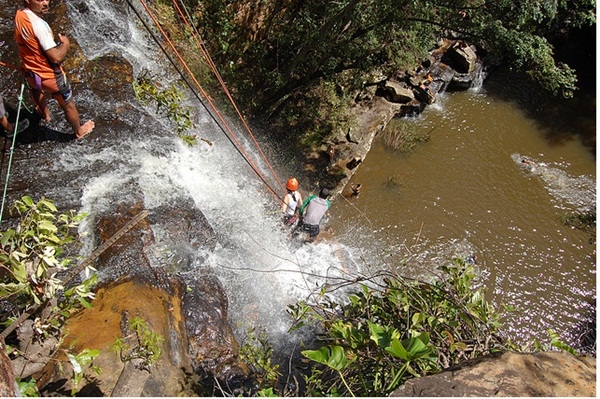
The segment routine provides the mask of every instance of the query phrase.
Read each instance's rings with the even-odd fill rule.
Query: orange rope
[[[139,0],[152,20],[172,49],[203,95],[206,99],[217,116],[223,125],[240,148],[246,160],[263,181],[266,183],[260,172],[249,157],[235,136],[235,135],[208,95],[197,80],[185,61],[179,53],[160,25],[155,17],[148,7],[144,0]],[[277,200],[282,201],[278,194],[267,184],[266,185]]]
[[[184,22],[190,30],[192,36],[201,50],[208,64],[220,83],[223,90],[233,106],[236,112],[249,134],[267,165],[283,191],[285,192],[285,189],[262,150],[246,121],[242,115],[214,63],[206,47],[198,37],[200,36],[196,29],[191,26],[187,18],[183,14],[178,4],[177,0],[173,0],[173,3]],[[185,10],[185,5],[182,1],[182,6]],[[186,13],[189,14],[186,8]]]
[[[22,71],[23,71],[23,69],[22,67],[7,63],[0,61],[0,66],[4,66],[15,70]]]

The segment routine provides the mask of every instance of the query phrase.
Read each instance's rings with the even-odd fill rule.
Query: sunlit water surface
[[[595,319],[596,277],[596,247],[589,243],[590,235],[566,226],[560,220],[565,216],[595,208],[596,196],[596,169],[594,155],[575,138],[557,141],[548,139],[549,132],[527,116],[515,103],[502,101],[487,94],[483,89],[443,95],[420,116],[404,121],[413,129],[430,134],[430,140],[408,154],[386,147],[381,134],[351,182],[363,184],[360,197],[339,197],[332,222],[337,239],[346,244],[362,248],[374,261],[388,268],[396,268],[406,276],[426,276],[439,265],[454,257],[465,259],[470,255],[477,256],[477,269],[493,303],[512,306],[517,310],[503,319],[511,337],[524,343],[534,338],[548,342],[547,329],[556,330],[566,342],[576,342],[583,319]],[[526,165],[521,161],[525,158],[532,162]]]

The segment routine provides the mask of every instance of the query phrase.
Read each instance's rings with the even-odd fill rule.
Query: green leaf
[[[393,339],[397,339],[400,336],[396,329],[392,327],[384,327],[374,323],[368,322],[369,328],[371,334],[370,338],[381,348],[384,348],[390,345],[390,343]]]
[[[307,350],[300,352],[306,357],[314,361],[327,366],[335,370],[340,371],[353,362],[353,360],[349,360],[341,346],[327,346],[321,348],[318,350]]]
[[[92,307],[91,303],[86,300],[86,299],[82,297],[78,298],[78,299],[82,306],[83,306],[88,309],[92,308]]]
[[[269,388],[260,390],[257,392],[257,396],[260,397],[280,397],[274,391],[272,387]]]
[[[549,328],[548,333],[550,335],[551,341],[551,346],[555,347],[558,349],[563,350],[577,356],[579,355],[577,351],[573,348],[562,341],[557,333],[551,329],[550,330]]]
[[[466,351],[468,349],[468,345],[466,343],[462,342],[457,342],[453,344],[451,344],[451,350],[453,351],[457,349],[462,351]]]
[[[0,284],[0,298],[5,298],[21,291],[23,291],[26,286],[24,283],[4,283]]]
[[[44,199],[40,200],[38,204],[41,206],[43,205],[43,206],[47,207],[50,211],[55,212],[57,212],[57,209],[53,202],[48,200],[42,200]]]
[[[95,349],[83,349],[77,356],[78,361],[82,364],[80,365],[86,365],[92,362],[100,353],[100,351]]]
[[[390,346],[386,347],[385,350],[391,354],[395,357],[396,357],[403,360],[408,361],[410,360],[410,356],[408,352],[404,347],[402,343],[398,339],[394,339],[393,341],[392,339]]]
[[[31,197],[27,196],[23,196],[22,199],[23,203],[25,203],[28,207],[32,207],[34,203],[34,202]]]
[[[429,333],[423,333],[416,337],[412,337],[403,341],[402,343],[397,339],[393,340],[390,346],[385,348],[385,349],[394,356],[407,361],[413,361],[420,358],[428,357],[432,352],[432,348],[428,346],[429,340]]]
[[[78,360],[78,358],[74,355],[70,353],[67,353],[67,355],[73,367],[75,375],[76,374],[81,374],[83,370],[82,369],[82,365]]]
[[[20,394],[24,397],[36,397],[40,396],[38,392],[36,383],[35,379],[32,378],[27,381],[19,380],[21,379],[16,379],[16,380]]]
[[[11,241],[15,235],[15,230],[11,229],[10,229],[3,233],[1,240],[0,238],[0,244],[1,242],[2,246],[7,246],[10,240]]]
[[[21,262],[11,262],[13,269],[13,273],[15,277],[18,281],[22,283],[26,283],[27,281],[27,272],[25,264]]]

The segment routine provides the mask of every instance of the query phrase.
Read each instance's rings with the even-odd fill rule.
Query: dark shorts
[[[308,233],[311,238],[314,237],[316,237],[319,233],[320,232],[319,225],[315,225],[303,224],[302,226],[302,230]]]
[[[49,92],[61,105],[68,104],[72,99],[72,90],[65,74],[61,71],[55,71],[55,76],[51,79],[42,80],[40,76],[30,71],[26,73],[26,78],[30,87],[41,92]]]

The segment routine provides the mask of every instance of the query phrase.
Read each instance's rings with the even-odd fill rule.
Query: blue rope
[[[21,108],[23,104],[23,94],[25,87],[24,81],[21,86],[21,91],[19,97],[19,103],[16,120],[14,126],[13,138],[9,160],[4,189],[2,200],[2,204],[0,210],[0,225],[1,225],[7,193],[8,184],[12,162],[13,155],[16,141],[17,134]]]

